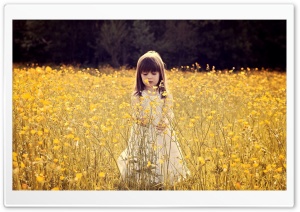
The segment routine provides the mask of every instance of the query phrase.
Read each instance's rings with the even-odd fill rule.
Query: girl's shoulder
[[[165,96],[166,99],[173,99],[173,94],[171,92],[167,91],[166,93],[165,91],[165,94],[164,93],[161,95],[166,95]]]
[[[168,92],[167,91],[165,98],[165,104],[172,106],[173,104],[173,97],[172,93]]]
[[[131,98],[137,98],[141,96],[142,96],[142,91],[133,91],[131,94]]]

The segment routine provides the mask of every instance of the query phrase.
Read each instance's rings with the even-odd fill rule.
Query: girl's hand
[[[147,127],[149,124],[149,120],[146,118],[142,118],[138,121],[140,121],[140,125],[144,127]]]
[[[160,131],[164,131],[166,128],[166,124],[164,123],[159,123],[156,127],[157,130]]]

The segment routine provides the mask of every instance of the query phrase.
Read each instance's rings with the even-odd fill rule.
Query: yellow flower
[[[69,138],[71,139],[75,137],[73,134],[69,134],[64,137]]]
[[[167,96],[167,92],[165,90],[162,94],[162,96]]]
[[[273,176],[275,179],[280,180],[282,178],[280,174],[277,174]]]
[[[240,158],[235,158],[234,161],[236,162],[240,162]]]
[[[226,172],[228,169],[227,165],[225,164],[222,165],[223,171],[224,172]]]
[[[29,93],[25,93],[21,95],[22,98],[26,100],[30,98],[31,98],[31,94]]]
[[[145,85],[149,85],[149,80],[147,79],[145,79],[144,82]]]
[[[45,71],[47,72],[51,72],[52,70],[52,68],[48,66],[46,66]]]
[[[233,136],[234,134],[234,132],[229,132],[228,134],[229,136]]]
[[[15,152],[12,153],[13,161],[17,161],[17,156],[19,155]]]
[[[42,183],[44,183],[45,179],[44,176],[40,175],[39,174],[36,178],[37,182]]]
[[[20,168],[25,168],[25,165],[22,161],[20,166],[22,167]]]
[[[41,161],[43,159],[39,157],[38,157],[34,159],[36,160],[34,161]]]
[[[54,145],[53,150],[57,150],[60,149],[60,146],[55,146]]]
[[[105,177],[105,173],[103,172],[101,172],[97,175],[101,178],[104,178]]]
[[[245,175],[246,174],[249,174],[250,173],[249,170],[244,170]]]
[[[148,161],[147,166],[148,167],[150,167],[152,165],[150,161]]]
[[[53,144],[59,144],[61,142],[57,139],[54,139],[53,142]]]
[[[260,145],[256,143],[254,146],[256,149],[260,149],[262,147]]]
[[[230,165],[231,167],[235,167],[236,165],[236,163],[231,163]]]
[[[284,160],[286,158],[282,155],[279,155],[279,160]]]
[[[235,187],[238,191],[239,190],[241,189],[241,185],[240,182],[236,182]]]
[[[77,179],[80,180],[81,180],[81,179],[83,175],[82,173],[77,173],[76,176]]]
[[[196,119],[192,119],[194,118],[190,119],[191,124],[192,123],[195,123],[196,121]]]
[[[25,133],[25,131],[20,131],[19,133],[20,135],[24,135]]]
[[[205,161],[203,157],[198,157],[198,161],[199,161],[201,165],[205,164]]]

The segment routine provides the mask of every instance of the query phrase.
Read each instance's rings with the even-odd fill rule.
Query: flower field
[[[122,183],[116,161],[119,155],[126,147],[133,121],[131,117],[130,99],[135,79],[135,70],[115,70],[111,68],[95,69],[81,69],[65,66],[57,68],[32,66],[25,68],[13,68],[13,140],[12,144],[13,190],[126,190],[130,189],[126,184]],[[183,71],[172,69],[166,72],[169,90],[173,94],[175,118],[173,126],[175,130],[191,175],[185,180],[165,189],[174,190],[286,190],[286,73],[248,68],[236,71],[229,70],[204,72]]]

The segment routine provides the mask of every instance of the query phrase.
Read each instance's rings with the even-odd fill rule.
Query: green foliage
[[[102,46],[108,53],[111,57],[111,64],[115,67],[119,67],[120,65],[120,58],[121,58],[124,47],[125,46],[122,46],[123,42],[126,38],[128,35],[127,27],[126,26],[126,22],[120,21],[108,21],[103,24],[101,28],[101,33],[97,40],[97,45],[98,43],[100,47]]]
[[[105,64],[109,64],[114,67],[126,66],[135,67],[138,58],[147,51],[156,50],[161,54],[168,68],[181,65],[190,65],[198,62],[203,68],[208,64],[219,69],[230,69],[234,67],[255,67],[286,68],[286,21],[282,20],[13,20],[13,61],[17,63],[22,62],[65,64],[77,64],[96,67]]]
[[[150,31],[150,27],[148,23],[149,22],[137,20],[133,22],[133,30],[132,28],[133,34],[133,45],[136,49],[136,58],[137,58],[143,54],[151,49],[156,49],[154,37],[154,33]]]
[[[162,40],[158,41],[159,45],[159,50],[164,54],[164,58],[171,61],[177,61],[174,65],[179,66],[183,64],[191,64],[197,60],[197,43],[201,39],[198,39],[196,29],[187,21],[166,21],[166,27],[164,35]]]

